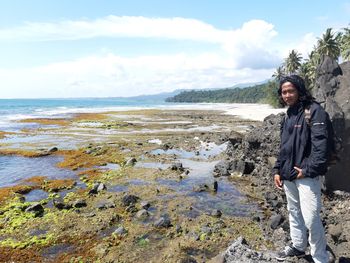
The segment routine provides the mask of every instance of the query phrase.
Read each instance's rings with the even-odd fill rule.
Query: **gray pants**
[[[311,255],[315,263],[328,263],[328,255],[326,249],[326,239],[324,230],[320,216],[321,204],[321,188],[320,177],[315,178],[307,178],[297,179],[293,181],[284,181],[284,189],[286,194],[288,205],[290,229],[290,233],[293,245],[297,250],[305,251],[307,246],[307,241],[309,240],[311,251]],[[307,240],[307,230],[309,230],[309,237]]]

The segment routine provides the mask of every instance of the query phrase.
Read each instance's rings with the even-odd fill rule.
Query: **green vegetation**
[[[168,102],[190,102],[194,103],[207,102],[235,103],[257,103],[266,98],[266,94],[265,92],[268,84],[262,84],[254,86],[245,88],[229,88],[214,90],[198,90],[184,91],[177,95],[166,100]]]
[[[325,55],[337,60],[341,57],[343,61],[350,61],[350,28],[345,28],[340,32],[333,32],[332,28],[328,28],[322,36],[318,40],[316,45],[309,55],[307,59],[303,59],[301,55],[297,50],[293,49],[281,65],[276,70],[272,76],[274,80],[265,84],[257,85],[245,88],[230,88],[214,90],[198,90],[184,91],[177,95],[166,99],[167,102],[189,102],[193,103],[208,102],[233,103],[267,103],[275,107],[280,107],[277,93],[278,87],[278,83],[283,76],[291,74],[298,74],[304,78],[307,88],[312,89],[315,85],[317,68]]]
[[[293,74],[298,74],[304,78],[307,88],[312,89],[315,85],[316,77],[316,72],[317,68],[320,64],[324,56],[328,56],[338,61],[341,56],[343,61],[350,61],[350,28],[345,28],[340,32],[333,32],[332,28],[328,28],[322,36],[318,40],[316,45],[304,61],[302,57],[296,50],[292,50],[289,54],[282,65],[277,68],[275,72],[272,76],[275,80],[279,81],[284,75]]]

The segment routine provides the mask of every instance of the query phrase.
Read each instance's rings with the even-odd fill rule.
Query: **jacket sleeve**
[[[319,106],[314,109],[311,113],[310,135],[311,143],[311,150],[309,158],[305,159],[305,160],[302,166],[303,175],[307,177],[314,177],[325,174],[327,170],[327,143],[328,139],[327,122],[327,113]]]
[[[280,149],[279,152],[277,156],[277,159],[275,163],[273,168],[272,169],[272,176],[277,175],[275,174],[280,174],[280,163],[281,165],[280,156]],[[280,127],[280,140],[281,142],[282,140],[282,134],[284,125],[286,118],[286,116],[284,115],[281,120]],[[281,143],[280,141],[280,146],[279,149],[281,148]]]
[[[279,154],[277,158],[277,159],[273,168],[272,169],[272,174],[273,176],[277,174],[280,174],[280,159]]]

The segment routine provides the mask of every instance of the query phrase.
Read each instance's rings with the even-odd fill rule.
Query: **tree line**
[[[237,102],[246,103],[256,103],[260,101],[264,96],[264,85],[255,85],[257,86],[248,87],[243,89],[241,88],[229,88],[214,90],[198,90],[184,91],[173,97],[165,99],[168,102],[189,102],[193,103],[210,102],[214,102],[233,103]]]

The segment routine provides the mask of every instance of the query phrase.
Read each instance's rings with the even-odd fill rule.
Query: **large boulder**
[[[340,154],[341,161],[330,168],[325,178],[326,189],[331,191],[338,190],[350,191],[350,177],[348,172],[350,168],[350,141],[349,137],[350,131],[350,62],[346,62],[339,65],[336,61],[326,56],[318,68],[317,73],[316,85],[313,89],[313,95],[321,104],[329,114],[333,124],[337,136],[341,138],[343,148]]]

